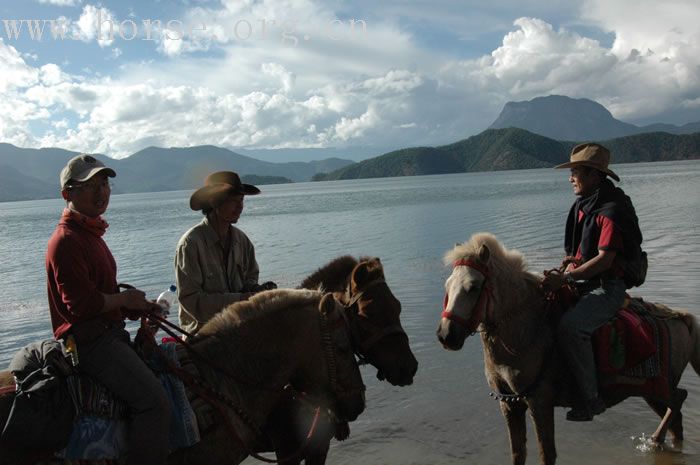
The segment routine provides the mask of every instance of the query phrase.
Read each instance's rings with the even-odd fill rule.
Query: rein
[[[467,259],[460,259],[453,262],[453,267],[464,266],[471,268],[481,273],[485,279],[483,284],[474,310],[471,316],[468,320],[447,310],[448,296],[445,295],[441,317],[455,322],[466,328],[471,335],[475,334],[479,325],[485,322],[489,307],[491,306],[493,299],[493,290],[490,280],[490,273],[487,267],[477,262]]]

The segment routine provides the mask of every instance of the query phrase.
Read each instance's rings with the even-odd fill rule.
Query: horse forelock
[[[204,336],[217,333],[243,325],[248,321],[273,315],[281,311],[286,313],[303,310],[311,306],[317,309],[322,295],[317,290],[297,289],[278,289],[260,293],[245,301],[237,302],[226,307],[203,326],[198,335]]]
[[[467,242],[457,245],[445,254],[444,263],[449,265],[458,260],[469,259],[479,262],[479,253],[482,246],[486,246],[489,251],[489,257],[486,265],[489,271],[491,280],[497,283],[501,283],[505,282],[512,283],[517,285],[523,278],[530,279],[530,274],[526,272],[526,263],[523,255],[519,250],[505,248],[492,233],[484,232],[473,234]]]

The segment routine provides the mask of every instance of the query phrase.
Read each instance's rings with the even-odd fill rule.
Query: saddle
[[[599,385],[603,393],[609,395],[647,395],[662,399],[668,399],[670,395],[669,372],[670,361],[668,328],[664,320],[681,316],[669,309],[627,295],[623,304],[613,319],[596,330],[591,336],[598,375]],[[550,300],[553,304],[552,324],[557,325],[562,314],[577,301],[576,290],[564,285]]]
[[[16,446],[33,450],[42,450],[46,457],[59,457],[71,460],[90,460],[117,459],[123,455],[127,442],[127,408],[125,404],[94,379],[75,370],[65,370],[51,378],[51,382],[38,396],[28,388],[29,384],[22,373],[13,372],[17,378],[17,386],[8,386],[4,395],[15,394],[13,405],[2,439]],[[155,358],[146,361],[159,378],[171,403],[172,416],[171,423],[170,448],[175,449],[191,446],[200,440],[200,424],[212,423],[199,416],[193,409],[192,395],[183,385],[182,381],[164,370]],[[165,358],[185,370],[197,369],[189,362],[181,363],[182,356],[175,342],[160,345]],[[62,359],[60,342],[55,341],[45,341],[37,345],[50,347],[54,359]],[[200,413],[208,418],[212,413],[205,408]],[[21,358],[28,349],[23,349],[15,358]],[[32,364],[46,364],[39,359]],[[31,351],[35,358],[39,358],[35,351]],[[45,433],[53,429],[51,436]],[[49,405],[44,399],[52,400]],[[56,406],[63,408],[56,412]],[[67,421],[62,421],[67,414]],[[63,413],[66,409],[70,414]],[[44,429],[38,427],[46,425]]]

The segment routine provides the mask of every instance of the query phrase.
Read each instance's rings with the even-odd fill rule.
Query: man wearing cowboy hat
[[[260,194],[260,190],[255,186],[242,183],[238,174],[232,171],[221,171],[210,174],[205,180],[204,186],[195,191],[190,198],[191,210],[202,211],[204,219],[184,234],[178,242],[175,260],[175,267],[178,295],[180,305],[179,316],[181,327],[191,333],[196,333],[204,323],[229,304],[246,299],[255,291],[276,288],[273,282],[258,285],[259,269],[255,256],[254,246],[245,234],[233,224],[238,222],[244,206],[244,196]]]
[[[585,143],[573,147],[569,161],[554,168],[570,168],[569,181],[577,198],[570,210],[565,233],[566,268],[563,274],[551,273],[543,279],[543,286],[546,290],[555,291],[565,283],[585,282],[586,290],[574,307],[564,313],[557,329],[557,339],[577,383],[583,402],[567,412],[567,419],[573,421],[589,421],[607,408],[598,394],[597,380],[591,336],[594,331],[614,317],[624,301],[626,288],[624,264],[636,258],[641,252],[642,235],[640,231],[635,210],[629,197],[619,187],[615,187],[607,176],[619,182],[619,177],[608,168],[610,151],[598,143]]]

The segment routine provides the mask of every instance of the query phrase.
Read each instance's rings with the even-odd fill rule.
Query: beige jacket
[[[202,222],[187,231],[178,242],[175,260],[175,268],[178,298],[180,304],[179,315],[180,325],[188,332],[195,333],[218,312],[228,305],[241,299],[241,289],[258,283],[259,268],[255,258],[254,246],[243,232],[231,225],[232,242],[228,255],[228,268],[224,269],[226,263],[222,243],[206,217]]]

